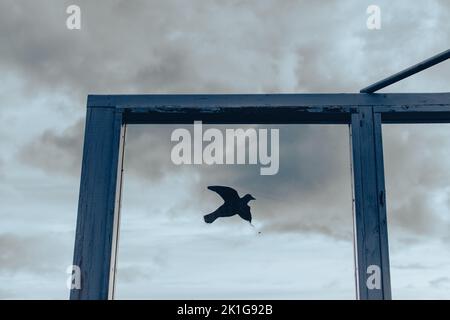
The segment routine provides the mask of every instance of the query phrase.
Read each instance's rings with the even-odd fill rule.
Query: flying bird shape
[[[248,194],[241,198],[239,196],[237,191],[232,188],[224,186],[208,186],[207,188],[217,193],[223,198],[224,202],[218,209],[211,213],[204,216],[204,220],[206,223],[210,223],[214,222],[217,218],[224,217],[229,217],[233,216],[237,214],[243,219],[247,221],[251,224],[252,218],[248,202],[255,199],[252,195]]]

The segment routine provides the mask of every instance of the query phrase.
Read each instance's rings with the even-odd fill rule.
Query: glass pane
[[[450,190],[450,169],[448,160],[450,156],[450,125],[444,124],[422,124],[418,125],[383,125],[383,135],[387,196],[388,224],[390,251],[392,293],[393,299],[450,299],[450,293]]]
[[[265,127],[252,125],[238,126],[244,129],[254,128],[260,135],[262,128],[279,129],[279,172],[273,175],[261,175],[262,164],[240,165],[174,165],[170,157],[172,149],[177,143],[170,141],[171,133],[180,126],[164,125],[129,126],[127,130],[121,228],[119,247],[116,298],[181,299],[302,299],[309,298],[338,299],[355,299],[354,263],[352,237],[352,211],[348,132],[348,126],[292,125]],[[219,218],[210,224],[205,223],[203,216],[214,211],[224,203],[218,194],[206,188],[212,185],[230,186],[237,190],[240,197],[250,193],[256,200],[250,201],[253,227],[238,215]],[[226,137],[226,129],[237,129],[237,126],[215,126]],[[263,146],[259,135],[258,150]],[[192,124],[184,127],[193,132]],[[203,133],[211,127],[203,125]],[[269,142],[272,131],[268,131]]]

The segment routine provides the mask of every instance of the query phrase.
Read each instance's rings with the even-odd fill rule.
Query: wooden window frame
[[[81,288],[71,290],[70,299],[112,299],[114,294],[119,226],[125,133],[127,124],[191,124],[197,120],[207,124],[344,124],[350,127],[353,178],[354,232],[356,290],[356,299],[391,299],[390,274],[382,138],[381,123],[450,123],[450,93],[370,94],[361,93],[357,94],[266,94],[244,95],[88,95],[79,201],[73,264],[81,270]],[[369,289],[366,284],[369,275],[367,267],[376,265],[381,273],[381,288]]]

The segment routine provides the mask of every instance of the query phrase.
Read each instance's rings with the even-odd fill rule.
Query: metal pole
[[[377,82],[367,87],[360,90],[360,93],[373,93],[381,89],[399,81],[410,76],[428,68],[446,60],[450,58],[450,49],[447,50],[436,55],[417,64],[395,74]]]

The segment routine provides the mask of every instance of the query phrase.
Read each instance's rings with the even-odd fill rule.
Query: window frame
[[[341,124],[350,126],[351,160],[353,176],[353,205],[356,299],[391,299],[391,293],[386,206],[381,123],[450,123],[450,93],[414,93],[370,94],[360,93],[356,94],[243,94],[141,95],[88,95],[78,211],[73,264],[80,268],[81,287],[71,289],[70,299],[113,299],[119,234],[124,145],[127,124],[191,124],[195,121],[201,121],[206,124]],[[380,269],[381,287],[372,289],[367,283],[374,265]]]

